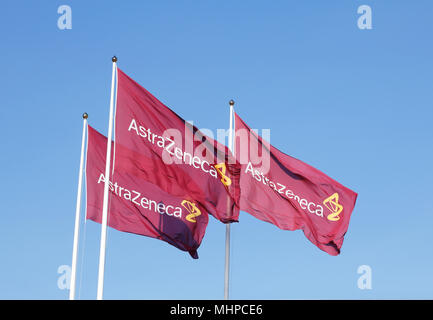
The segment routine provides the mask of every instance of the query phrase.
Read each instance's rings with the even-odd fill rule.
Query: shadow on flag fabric
[[[273,224],[284,230],[293,230],[302,229],[306,237],[320,249],[332,255],[338,255],[348,228],[351,215],[355,205],[357,194],[313,167],[278,150],[251,130],[239,116],[235,113],[235,155],[241,166],[240,179],[240,186],[241,190],[239,202],[240,209],[249,213],[259,219]]]
[[[235,160],[228,148],[215,140],[205,135],[193,125],[187,122],[166,106],[118,68],[115,138],[116,145],[115,166],[118,170],[122,165],[117,162],[134,164],[135,174],[145,180],[155,184],[165,191],[175,196],[181,194],[187,194],[198,203],[210,214],[223,223],[238,222],[239,210],[236,204],[239,200],[239,176],[240,172]]]
[[[129,158],[123,158],[118,161],[121,171],[115,170],[109,185],[109,196],[108,225],[117,230],[145,236],[162,240],[176,247],[181,250],[189,252],[193,258],[198,259],[197,250],[204,236],[208,221],[208,214],[202,206],[184,193],[184,196],[172,196],[158,187],[136,176],[133,170],[127,171],[135,166],[124,162]],[[107,138],[88,125],[88,140],[86,170],[86,186],[87,198],[86,218],[98,223],[102,222],[102,208],[105,178],[105,167],[107,143]]]

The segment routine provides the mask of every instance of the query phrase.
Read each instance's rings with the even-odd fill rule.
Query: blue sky
[[[1,106],[0,209],[0,299],[68,299],[68,291],[58,289],[58,266],[71,264],[76,193],[83,111],[89,113],[89,123],[103,133],[107,134],[112,54],[118,55],[120,68],[184,118],[201,128],[228,128],[228,101],[234,98],[236,111],[253,128],[271,128],[271,143],[283,151],[314,166],[358,193],[358,199],[340,256],[332,257],[313,246],[300,231],[283,231],[242,212],[239,223],[232,226],[231,299],[431,299],[433,295],[433,220],[432,188],[433,46],[431,41],[433,8],[432,1],[247,1],[129,1],[125,3],[110,1],[5,1],[0,12],[0,48],[3,73],[0,79]],[[212,217],[196,261],[187,254],[159,240],[109,230],[104,297],[111,299],[223,299],[225,226]],[[96,294],[100,226],[90,221],[81,230],[77,297],[94,300]],[[365,4],[372,8],[373,30],[359,30],[357,7]],[[66,4],[72,8],[72,30],[59,30],[57,7]],[[360,290],[357,285],[360,265],[369,265],[372,271],[372,290]]]

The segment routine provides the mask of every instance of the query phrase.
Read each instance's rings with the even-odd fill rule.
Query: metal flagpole
[[[112,69],[112,73],[111,94],[110,103],[109,122],[107,140],[107,151],[106,156],[105,179],[104,188],[102,217],[101,230],[100,252],[99,261],[98,282],[97,293],[97,299],[102,301],[103,295],[104,276],[105,264],[106,242],[107,229],[108,205],[110,171],[111,155],[112,134],[113,126],[113,110],[114,102],[115,76],[117,69],[117,58],[115,55],[112,59],[113,64]]]
[[[74,301],[75,297],[76,278],[77,264],[77,256],[78,250],[79,230],[80,218],[81,206],[82,184],[83,169],[85,146],[85,140],[88,114],[84,112],[83,117],[82,142],[81,149],[80,164],[78,182],[78,189],[76,205],[75,223],[73,244],[72,263],[70,285],[69,299]]]
[[[229,286],[230,252],[230,224],[226,224],[225,250],[225,264],[224,287],[224,300],[229,300]],[[233,124],[234,102],[232,99],[229,103],[230,107],[230,123],[229,136],[228,147],[233,154],[234,154],[233,142],[234,136]]]

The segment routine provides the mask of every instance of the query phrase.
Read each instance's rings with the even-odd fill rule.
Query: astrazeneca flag
[[[186,192],[194,201],[201,204],[205,210],[219,220],[225,223],[238,221],[239,209],[236,205],[239,199],[239,171],[236,162],[227,147],[200,132],[197,128],[184,120],[118,68],[118,82],[117,101],[115,121],[115,140],[116,144],[115,167],[119,168],[118,161],[124,161],[125,156],[130,159],[129,163],[134,162],[137,169],[136,175],[147,181],[155,184],[165,191],[175,196]],[[123,148],[127,148],[128,152],[119,152]]]
[[[109,187],[108,225],[114,229],[163,240],[180,249],[189,252],[193,258],[198,258],[197,250],[205,233],[208,221],[208,215],[205,208],[185,193],[181,196],[174,196],[134,174],[134,163],[126,164],[127,158],[117,159],[121,170],[115,169],[113,176],[110,180]],[[86,217],[101,224],[102,216],[102,208],[105,178],[105,167],[107,143],[107,138],[89,126],[88,131],[88,145],[86,169],[87,209]]]
[[[246,123],[235,113],[235,154],[238,161],[241,165],[240,180],[240,209],[247,212],[261,220],[269,222],[284,230],[291,230],[302,229],[307,238],[320,249],[332,255],[338,255],[348,228],[351,215],[355,205],[357,194],[320,171],[301,161],[283,153],[265,141],[246,125]],[[260,152],[259,157],[256,152]]]

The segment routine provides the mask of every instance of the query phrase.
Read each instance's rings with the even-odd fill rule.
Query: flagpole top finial
[[[112,57],[112,62],[117,62],[117,57],[115,56]]]
[[[233,99],[232,98],[229,102],[230,107],[231,106],[234,106],[235,103]]]
[[[88,114],[85,112],[84,114],[83,112],[83,116],[82,114],[83,119],[87,119],[88,118]]]

